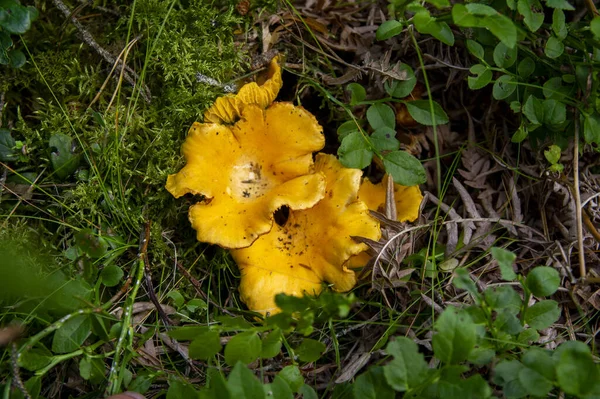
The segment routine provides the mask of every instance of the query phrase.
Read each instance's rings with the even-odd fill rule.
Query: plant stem
[[[117,372],[122,348],[126,338],[129,337],[131,342],[133,339],[133,327],[131,326],[133,306],[144,275],[145,266],[142,258],[140,258],[137,263],[137,269],[135,275],[135,281],[131,295],[128,296],[126,302],[123,307],[123,312],[121,324],[121,331],[115,347],[115,351],[108,379],[108,385],[106,391],[107,395],[113,395],[119,392],[121,383],[121,379]]]
[[[573,194],[575,202],[576,222],[578,246],[579,267],[580,275],[580,282],[586,279],[586,271],[585,256],[583,238],[583,232],[582,209],[580,192],[579,187],[580,186],[579,181],[579,114],[576,109],[575,113],[574,124],[574,132],[573,163]]]

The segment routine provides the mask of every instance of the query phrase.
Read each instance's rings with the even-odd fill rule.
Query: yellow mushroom
[[[418,218],[420,207],[423,197],[421,192],[419,186],[403,186],[398,184],[394,184],[394,192],[397,216],[397,221],[402,222],[412,222]],[[373,184],[368,178],[363,178],[358,195],[359,199],[365,202],[370,210],[384,213],[384,209],[386,197],[386,191],[385,180],[377,184]],[[348,267],[354,269],[364,267],[371,258],[365,251],[353,257],[349,260]]]
[[[273,223],[273,213],[284,205],[294,210],[310,208],[322,198],[326,187],[323,173],[312,173],[312,153],[322,148],[324,144],[322,129],[312,114],[289,103],[275,103],[265,110],[254,104],[245,106],[241,114],[241,119],[232,126],[210,123],[194,123],[183,146],[183,154],[187,162],[186,166],[176,174],[168,176],[166,189],[177,198],[189,193],[203,195],[205,200],[192,206],[189,212],[189,218],[199,241],[217,244],[226,248],[241,248],[249,246],[261,235],[270,231]]]
[[[283,226],[275,225],[271,231],[257,239],[251,247],[230,251],[241,272],[240,294],[242,299],[251,310],[263,313],[278,311],[274,302],[274,296],[279,293],[301,296],[303,294],[318,294],[322,289],[322,282],[328,282],[335,291],[348,291],[356,284],[356,275],[344,265],[351,256],[366,250],[365,244],[355,242],[350,236],[360,236],[378,240],[381,234],[378,222],[369,216],[367,205],[358,199],[361,174],[360,170],[344,168],[334,156],[318,153],[315,164],[315,171],[325,174],[327,184],[324,198],[310,209],[291,211],[287,220]]]
[[[398,184],[394,184],[394,189],[397,217],[398,222],[412,222],[418,218],[420,206],[423,196],[420,190],[419,186],[403,186]],[[370,210],[377,211],[383,214],[386,196],[386,188],[383,181],[377,184],[373,184],[368,178],[364,178],[360,187],[358,195],[360,200],[364,201]]]

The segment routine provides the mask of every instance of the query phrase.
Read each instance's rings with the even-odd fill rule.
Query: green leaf
[[[86,315],[79,315],[73,317],[65,322],[54,334],[52,345],[52,351],[55,353],[65,353],[72,352],[79,349],[87,337],[89,336],[91,328],[91,319]]]
[[[565,10],[569,10],[571,11],[576,9],[567,1],[565,0],[546,0],[546,5],[551,8],[555,8]]]
[[[520,77],[525,78],[526,78],[532,75],[535,70],[536,65],[532,58],[528,57],[526,57],[518,64],[517,71]]]
[[[426,179],[426,173],[420,161],[410,154],[404,151],[393,151],[383,155],[383,161],[386,172],[392,176],[395,183],[406,186],[412,186],[425,183]]]
[[[60,179],[66,178],[76,170],[79,164],[79,157],[73,154],[72,150],[73,146],[73,142],[70,137],[61,133],[57,133],[52,135],[49,141],[49,146],[51,150],[50,159],[51,159],[51,163],[56,174]]]
[[[20,50],[19,50],[14,49],[8,52],[9,64],[12,67],[16,69],[20,68],[25,64],[26,60],[24,53]]]
[[[553,99],[548,99],[543,101],[542,105],[543,107],[543,116],[544,114],[543,122],[548,125],[560,125],[566,121],[566,107],[564,103]]]
[[[559,101],[564,100],[565,96],[569,95],[570,88],[562,85],[562,81],[561,77],[553,77],[546,81],[543,85],[543,93],[546,99],[554,99]]]
[[[317,394],[313,388],[310,386],[305,384],[300,387],[300,388],[298,392],[299,393],[301,394],[303,399],[317,399],[319,398]]]
[[[578,341],[569,341],[560,345],[554,352],[553,357],[556,361],[556,373],[559,386],[565,393],[579,397],[583,397],[595,390],[597,391],[599,383],[600,377],[597,366],[594,362],[589,347],[583,343]]]
[[[433,5],[437,8],[449,7],[451,5],[449,1],[450,0],[424,0],[428,3]]]
[[[487,67],[481,64],[475,64],[468,70],[472,73],[477,76],[469,76],[467,79],[469,88],[473,90],[477,90],[482,88],[488,85],[493,78],[493,74],[491,70]]]
[[[189,344],[189,355],[191,359],[208,360],[215,356],[221,350],[220,337],[218,332],[209,330],[197,335],[195,339]]]
[[[437,333],[433,335],[432,343],[435,356],[443,362],[451,364],[457,364],[467,359],[471,351],[475,346],[477,337],[476,326],[468,314],[453,307],[448,307],[435,322],[434,327]]]
[[[524,353],[521,359],[522,363],[530,369],[534,370],[549,381],[554,381],[555,377],[555,361],[548,351],[538,348],[532,347]]]
[[[220,323],[219,327],[221,331],[236,331],[252,329],[253,325],[241,316],[217,316],[216,319]]]
[[[527,395],[527,391],[519,379],[519,373],[524,367],[518,360],[514,360],[512,361],[502,361],[495,367],[493,381],[494,383],[503,387],[504,396],[508,398],[519,398]]]
[[[124,273],[122,269],[118,266],[114,265],[107,265],[102,271],[100,275],[102,280],[103,284],[108,287],[112,287],[118,285],[121,281],[123,277]]]
[[[530,291],[536,296],[540,297],[552,295],[558,290],[560,283],[560,277],[558,271],[550,267],[542,266],[538,266],[528,273],[525,284]]]
[[[376,32],[376,39],[380,41],[388,39],[392,37],[396,36],[402,32],[403,28],[402,23],[396,20],[385,21],[382,25],[380,25]]]
[[[557,58],[563,54],[564,50],[564,44],[558,39],[554,36],[550,36],[546,43],[544,52],[547,57],[553,59]]]
[[[79,367],[80,375],[82,378],[91,382],[94,384],[99,384],[104,380],[105,374],[105,369],[104,360],[97,358],[83,357],[79,363]]]
[[[398,150],[400,146],[400,142],[395,138],[396,132],[395,130],[387,127],[381,127],[373,132],[370,137],[370,140],[375,149],[380,152],[385,151],[394,151]]]
[[[595,16],[590,23],[590,29],[596,40],[600,40],[600,16]]]
[[[498,311],[503,310],[511,314],[515,315],[519,313],[521,308],[522,302],[521,298],[517,292],[510,286],[506,285],[495,287],[489,287],[484,292],[484,297],[487,304],[494,310]]]
[[[227,387],[229,390],[232,398],[239,399],[266,399],[266,394],[264,391],[263,386],[253,373],[243,364],[243,363],[238,362],[229,375],[227,383]]]
[[[511,142],[516,143],[520,143],[527,138],[528,134],[528,130],[526,126],[522,125],[521,125],[518,130],[514,133],[511,139]]]
[[[401,64],[399,68],[399,73],[405,75],[406,79],[400,80],[395,79],[390,83],[386,82],[384,85],[386,92],[391,96],[395,98],[404,98],[409,96],[412,92],[417,82],[417,80],[413,70],[409,65],[405,64]]]
[[[548,162],[552,164],[556,164],[559,163],[561,155],[561,148],[556,145],[551,145],[548,150],[544,150],[544,155]]]
[[[497,314],[495,319],[493,323],[494,328],[498,331],[502,331],[506,333],[514,336],[520,333],[523,329],[520,321],[511,311],[507,310],[500,310]]]
[[[454,46],[454,36],[448,24],[444,22],[438,22],[435,18],[431,16],[426,9],[415,14],[413,18],[413,22],[415,27],[419,33],[431,35],[445,44],[450,46]]]
[[[471,363],[478,365],[485,365],[490,363],[495,357],[496,353],[493,349],[489,348],[476,348],[471,351],[467,360]]]
[[[474,3],[470,3],[466,5],[466,7],[471,14],[486,16],[493,16],[498,14],[498,12],[492,7],[485,4]]]
[[[365,140],[360,132],[349,133],[343,140],[338,150],[338,156],[341,163],[346,167],[351,168],[362,169],[368,166],[372,162],[373,153],[369,147],[368,143]]]
[[[379,366],[374,366],[369,368],[366,372],[358,376],[353,386],[353,393],[355,398],[368,399],[394,399],[396,395],[395,391],[389,386],[386,380],[383,367]]]
[[[195,298],[190,300],[185,304],[186,309],[190,312],[193,313],[197,312],[206,311],[208,307],[207,303],[203,300],[199,298]]]
[[[511,281],[515,280],[517,276],[513,269],[513,264],[516,259],[516,255],[510,251],[499,247],[491,247],[491,253],[492,257],[497,261],[501,272],[502,279],[507,281]]]
[[[485,26],[503,43],[509,48],[514,48],[516,44],[517,40],[517,30],[512,20],[505,16],[500,14],[487,17],[483,20]]]
[[[373,105],[368,108],[367,113],[367,119],[371,127],[376,130],[382,127],[387,127],[395,130],[396,123],[395,114],[392,108],[385,104],[378,103]]]
[[[497,79],[493,86],[493,97],[497,100],[501,100],[505,99],[509,97],[513,94],[517,87],[516,81],[514,77],[509,75],[503,75]]]
[[[485,55],[483,46],[477,42],[473,40],[469,39],[467,39],[466,43],[467,49],[468,49],[470,53],[480,60],[483,60]]]
[[[208,326],[192,325],[186,326],[178,327],[167,332],[167,335],[177,340],[181,341],[192,340],[196,338],[196,337],[205,333],[209,330]]]
[[[325,344],[313,339],[305,338],[301,343],[295,350],[295,352],[299,359],[304,362],[314,362],[319,359],[326,348]]]
[[[281,352],[282,340],[282,334],[280,329],[277,328],[272,331],[265,337],[262,340],[261,358],[266,359],[272,358],[276,356]]]
[[[434,126],[434,121],[431,112],[430,104],[429,100],[415,100],[411,101],[405,102],[408,111],[414,120],[421,124],[428,126]],[[433,101],[433,108],[435,119],[435,125],[440,125],[448,123],[449,120],[447,115],[441,106],[437,102]]]
[[[424,358],[423,354],[419,353],[418,347],[411,339],[404,337],[396,337],[396,339],[388,344],[386,348],[386,352],[393,356],[393,360],[383,367],[386,380],[389,385],[397,391],[403,392],[413,387],[418,386],[420,382],[427,378],[428,368]]]
[[[453,5],[451,14],[454,22],[458,26],[467,28],[480,26],[480,18],[470,13],[466,6],[462,3],[458,3]]]
[[[584,130],[584,138],[586,143],[591,144],[593,143],[600,144],[600,115],[597,113],[592,113],[594,114],[585,115],[584,124],[583,122]]]
[[[11,134],[9,130],[0,128],[0,161],[5,162],[14,161],[18,159],[18,153],[15,149],[16,143]]]
[[[168,381],[169,387],[166,395],[166,399],[194,398],[198,395],[197,391],[190,384],[180,380],[175,377],[170,377]]]
[[[544,110],[543,106],[542,101],[533,95],[530,95],[526,101],[523,107],[523,113],[529,120],[531,123],[541,125],[544,119]]]
[[[293,392],[298,392],[304,384],[304,379],[300,370],[297,365],[288,365],[281,370],[278,375],[288,383]]]
[[[268,397],[272,396],[274,398],[290,399],[294,399],[294,395],[292,391],[286,381],[279,376],[275,376],[275,377],[272,383],[268,385],[265,385],[265,390]]]
[[[74,236],[75,245],[91,258],[95,259],[103,257],[106,253],[108,249],[108,243],[103,239],[93,232],[91,229],[86,228],[78,231]]]
[[[477,374],[470,377],[465,380],[459,380],[459,386],[463,393],[460,397],[463,398],[492,398],[492,390],[488,384],[481,375]]]
[[[350,91],[351,95],[350,104],[352,106],[356,105],[361,102],[366,98],[366,92],[365,88],[361,85],[357,83],[351,83],[347,86],[347,90]]]
[[[539,340],[540,336],[538,332],[534,329],[532,328],[528,328],[521,332],[517,338],[517,342],[525,345],[529,345],[533,342],[537,342]]]
[[[17,34],[22,34],[30,29],[31,21],[31,15],[29,9],[26,7],[21,5],[19,1],[15,0],[0,0],[0,11],[4,11],[0,16],[0,25],[2,28],[10,33]]]
[[[13,44],[13,42],[10,36],[7,32],[1,31],[0,32],[0,53],[2,53],[2,50],[7,51]]]
[[[532,395],[538,397],[548,397],[549,392],[552,390],[553,386],[552,381],[547,379],[536,371],[527,367],[523,367],[519,372],[518,377],[521,384],[525,389],[529,395]]]
[[[550,326],[560,318],[560,310],[556,301],[550,300],[544,300],[534,304],[526,310],[524,317],[524,322],[537,330],[542,330]]]
[[[177,309],[181,308],[184,304],[185,303],[185,299],[181,293],[177,290],[172,290],[167,293],[166,297],[172,299],[173,303]]]
[[[552,28],[554,33],[557,38],[561,41],[565,39],[568,35],[568,31],[567,26],[565,22],[565,15],[562,9],[556,9],[553,11]]]
[[[517,48],[515,47],[511,48],[507,47],[504,43],[500,42],[496,46],[493,53],[493,58],[496,65],[500,68],[510,68],[515,62],[517,58]]]
[[[207,373],[207,386],[199,392],[198,399],[232,399],[232,396],[227,384],[223,376],[217,369],[213,368],[208,368]]]
[[[464,268],[460,268],[455,270],[455,277],[452,282],[455,287],[459,289],[465,290],[471,294],[477,301],[480,297],[478,290],[475,283],[471,278],[468,271]]]
[[[30,371],[36,371],[43,368],[48,365],[52,361],[53,355],[46,347],[40,344],[39,346],[25,351],[19,356],[18,362],[19,366],[26,369]]]
[[[252,363],[254,361],[260,356],[262,349],[262,343],[256,331],[246,331],[238,334],[232,337],[226,345],[224,353],[225,361],[230,365],[234,365],[239,362],[246,364]]]
[[[543,7],[541,5],[538,0],[518,0],[517,7],[518,12],[523,16],[524,22],[527,27],[531,32],[535,32],[542,26],[544,19]]]
[[[356,123],[355,121],[351,120],[343,123],[339,126],[337,130],[338,138],[340,141],[342,140],[347,136],[352,133],[360,133],[359,128]]]

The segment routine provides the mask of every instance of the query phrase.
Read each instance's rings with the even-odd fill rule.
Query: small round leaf
[[[558,271],[550,267],[540,266],[531,270],[527,276],[525,284],[530,291],[536,296],[540,297],[552,295],[558,290],[560,282],[560,277]]]

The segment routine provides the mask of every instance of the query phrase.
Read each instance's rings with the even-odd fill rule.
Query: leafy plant
[[[374,156],[380,158],[386,170],[393,178],[396,183],[408,186],[418,185],[424,183],[426,179],[425,171],[421,164],[416,158],[405,151],[400,151],[400,143],[396,138],[396,112],[388,103],[404,106],[412,118],[419,123],[426,125],[444,124],[448,122],[448,118],[440,105],[434,102],[423,100],[413,99],[409,97],[417,84],[417,80],[411,67],[405,64],[400,67],[400,73],[405,75],[406,80],[394,80],[390,83],[386,84],[385,89],[389,97],[374,101],[366,100],[366,89],[357,83],[350,83],[347,88],[351,95],[350,106],[359,106],[368,105],[366,116],[371,133],[367,132],[362,121],[357,120],[348,109],[353,119],[344,123],[338,128],[338,136],[341,142],[338,152],[339,159],[346,167],[362,169],[368,166],[372,161]],[[433,112],[430,108],[431,103]]]
[[[405,397],[434,398],[464,397],[483,398],[492,397],[493,389],[500,389],[507,398],[542,397],[561,392],[577,397],[592,397],[600,392],[600,370],[594,361],[589,347],[581,342],[567,341],[550,351],[529,343],[539,341],[539,331],[548,328],[560,317],[557,301],[542,298],[556,293],[561,279],[555,269],[543,266],[533,268],[525,277],[514,273],[512,267],[516,257],[512,252],[494,246],[491,252],[506,280],[518,282],[521,293],[513,285],[501,284],[480,291],[466,269],[456,269],[452,285],[472,296],[473,304],[464,308],[448,307],[436,318],[433,328],[431,361],[413,339],[398,336],[387,344],[385,351],[390,360],[381,365],[374,365],[356,378],[353,384],[347,386],[347,397],[362,398],[366,397],[391,398],[402,392]],[[171,337],[182,340],[191,340],[189,356],[213,362],[222,349],[220,336],[238,332],[229,338],[224,350],[224,361],[233,367],[227,380],[216,371],[211,374],[206,387],[199,391],[200,398],[216,398],[228,391],[229,396],[291,398],[295,392],[310,398],[316,397],[315,391],[305,383],[297,364],[289,365],[280,370],[270,384],[261,384],[244,364],[277,356],[284,346],[300,363],[318,361],[326,348],[321,342],[306,338],[295,338],[293,332],[308,334],[312,331],[312,324],[333,317],[344,317],[355,300],[352,296],[345,296],[324,292],[319,298],[278,296],[277,303],[282,309],[281,313],[266,318],[262,326],[253,326],[240,318],[223,317],[216,326],[184,326],[169,332]],[[536,298],[537,302],[530,306],[531,298]],[[169,391],[181,389],[172,385]]]
[[[597,60],[590,55],[598,53],[600,42],[600,18],[591,10],[589,19],[584,23],[577,20],[569,21],[565,13],[576,9],[567,1],[509,0],[486,4],[470,2],[452,4],[445,0],[431,0],[424,3],[395,1],[390,2],[391,19],[380,26],[377,32],[377,40],[386,40],[412,29],[432,36],[449,46],[456,45],[455,31],[462,33],[466,47],[476,61],[470,68],[468,87],[473,90],[480,90],[492,84],[492,95],[497,100],[505,101],[520,120],[519,126],[514,133],[512,141],[518,144],[529,137],[534,145],[544,144],[553,146],[546,155],[553,172],[561,172],[563,168],[557,160],[556,152],[566,148],[567,142],[575,136],[575,129],[581,128],[583,141],[597,148],[600,141],[599,116],[596,104],[598,96],[598,77],[592,71]],[[579,118],[579,127],[573,122]],[[525,41],[532,45],[520,45]],[[566,53],[565,47],[572,49]]]
[[[34,6],[22,6],[19,0],[0,0],[0,65],[8,65],[14,68],[19,68],[23,66],[26,60],[25,56],[21,50],[15,48],[11,35],[20,35],[26,33],[30,28],[31,24],[38,16],[38,12]]]

